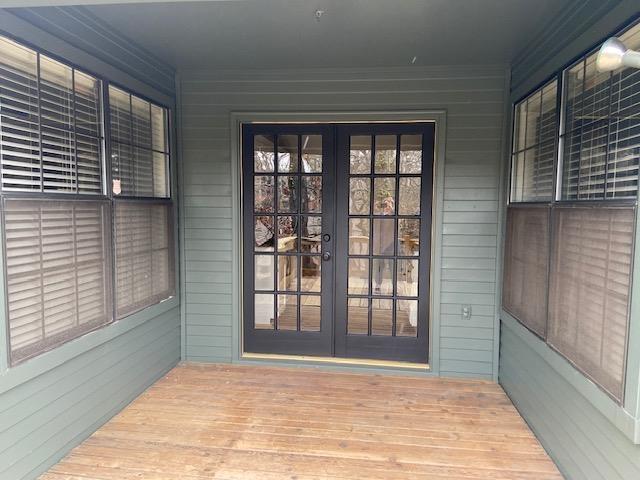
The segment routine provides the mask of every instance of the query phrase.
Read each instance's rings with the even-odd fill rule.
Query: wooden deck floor
[[[231,480],[250,479],[270,480],[365,479],[449,480],[464,479],[542,480],[563,478],[499,386],[490,382],[341,373],[318,370],[245,366],[188,364],[174,369],[44,475],[42,480],[131,479],[185,480],[225,479]]]

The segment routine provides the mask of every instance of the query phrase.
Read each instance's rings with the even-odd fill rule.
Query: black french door
[[[435,124],[303,124],[299,125],[257,124],[243,126],[243,330],[244,352],[329,356],[427,363],[428,334],[432,180]]]

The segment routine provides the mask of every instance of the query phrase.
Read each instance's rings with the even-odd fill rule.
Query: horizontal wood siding
[[[635,445],[599,411],[541,356],[532,347],[532,343],[542,341],[519,326],[503,322],[501,332],[500,382],[518,409],[523,415],[537,436],[568,479],[585,480],[626,480],[640,478],[640,445]]]
[[[439,356],[442,375],[460,375],[490,378],[493,372],[493,356],[495,309],[495,285],[499,169],[504,103],[505,67],[438,67],[437,68],[260,72],[212,72],[194,71],[180,72],[181,81],[184,218],[184,255],[186,286],[186,359],[197,361],[230,361],[232,357],[232,213],[229,114],[233,111],[384,111],[446,109],[447,115],[445,182],[442,248],[441,323]],[[464,304],[472,305],[473,315],[470,321],[462,320],[461,309]]]
[[[33,478],[55,462],[175,365],[180,357],[180,313],[176,307],[105,343],[76,357],[71,360],[0,395],[0,479]]]

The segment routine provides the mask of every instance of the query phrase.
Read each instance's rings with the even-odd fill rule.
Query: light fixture
[[[597,69],[601,72],[612,71],[622,67],[640,68],[640,52],[628,49],[618,38],[612,37],[604,42],[597,55],[596,64]]]

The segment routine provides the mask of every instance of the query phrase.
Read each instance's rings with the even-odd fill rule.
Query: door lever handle
[[[329,252],[324,252],[322,256],[323,260],[325,261],[329,261],[331,258],[331,253]]]

